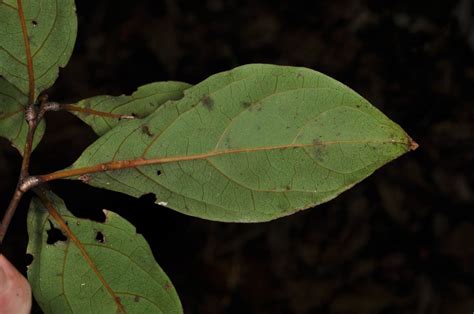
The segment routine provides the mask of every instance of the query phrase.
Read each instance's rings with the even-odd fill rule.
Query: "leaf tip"
[[[419,144],[414,141],[411,137],[408,137],[409,141],[409,149],[412,151],[416,150],[419,146]]]

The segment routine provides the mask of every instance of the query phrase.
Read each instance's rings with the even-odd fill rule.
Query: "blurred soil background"
[[[52,183],[51,188],[65,199],[70,209],[80,217],[99,217],[102,208],[117,212],[132,222],[150,243],[156,258],[176,286],[186,313],[282,313],[472,313],[474,309],[474,204],[473,200],[474,116],[474,4],[471,0],[419,1],[269,1],[208,0],[204,1],[165,0],[115,1],[110,0],[78,1],[79,34],[73,56],[49,94],[51,99],[61,102],[72,102],[95,95],[131,93],[139,86],[153,81],[176,80],[197,83],[214,73],[248,63],[269,63],[304,66],[321,71],[352,87],[405,129],[420,145],[419,149],[394,161],[330,203],[264,224],[224,224],[193,218],[153,204],[152,197],[132,198],[121,194],[89,187],[80,183],[64,181]],[[33,155],[32,172],[36,175],[69,166],[96,137],[90,128],[68,113],[50,113],[47,118],[48,126],[45,138]],[[0,140],[0,209],[5,209],[15,185],[20,162],[19,154],[5,141]],[[25,255],[27,197],[22,203],[6,239],[6,253],[23,272],[29,259]]]

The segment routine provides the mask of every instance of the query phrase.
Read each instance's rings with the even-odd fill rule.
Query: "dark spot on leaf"
[[[241,106],[244,108],[248,108],[252,105],[250,104],[252,103],[248,102],[245,101],[241,103]]]
[[[210,111],[213,109],[214,105],[214,100],[209,96],[207,95],[203,97],[201,101],[203,103],[204,107]]]
[[[261,126],[259,125],[256,126],[257,131],[261,130]]]
[[[64,242],[65,240],[66,242],[67,238],[62,232],[62,231],[54,226],[51,221],[48,220],[50,225],[50,229],[48,230],[47,231],[47,235],[48,235],[46,243],[50,245],[53,245],[60,241]]]
[[[362,106],[359,104],[357,104],[356,107],[359,108]]]
[[[225,148],[231,148],[231,141],[229,137],[226,137],[224,140],[224,144]]]
[[[134,302],[139,302],[140,300],[140,296],[136,295],[134,298]]]
[[[38,24],[39,23],[35,20],[32,20],[32,24],[33,26],[37,26]]]
[[[103,243],[101,244],[105,243],[105,237],[103,233],[99,231],[96,234],[95,240],[99,243]]]
[[[165,290],[169,290],[173,287],[172,286],[170,282],[166,282],[164,286]]]
[[[286,186],[285,189],[285,190],[289,191],[291,189],[290,186]]]
[[[324,162],[327,156],[327,150],[324,149],[324,146],[320,146],[315,146],[313,153],[314,154],[313,156],[315,159],[316,160],[320,162]]]
[[[156,175],[157,173],[157,177],[158,176],[162,175],[162,171],[161,170],[157,170]]]
[[[150,137],[153,137],[154,135],[151,131],[148,125],[142,125],[142,133],[145,134]]]
[[[302,76],[301,72],[300,74],[299,72],[297,75],[297,78],[301,78]]]
[[[136,113],[132,112],[131,115],[136,118],[138,117]]]

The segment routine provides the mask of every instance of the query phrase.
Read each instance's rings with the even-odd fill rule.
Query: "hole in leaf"
[[[105,237],[103,233],[99,231],[96,234],[95,240],[100,243],[105,243]]]
[[[89,219],[91,219],[91,220],[103,223],[105,222],[107,217],[106,217],[105,213],[101,210],[102,211],[95,212],[92,214],[91,214]]]
[[[37,26],[38,24],[39,23],[35,20],[32,20],[32,24],[33,26]]]
[[[161,170],[157,170],[157,176],[159,176],[163,173],[162,172]]]
[[[31,254],[27,253],[25,257],[25,265],[27,266],[31,265],[34,259],[34,256]]]
[[[140,296],[136,295],[134,298],[134,302],[139,302],[140,300]]]
[[[156,195],[153,193],[146,193],[148,194],[143,194],[143,195],[139,197],[139,200],[144,203],[155,203],[157,199]]]
[[[46,243],[50,245],[53,245],[60,241],[64,241],[63,242],[67,240],[67,238],[62,232],[62,231],[54,226],[51,221],[49,221],[50,227],[49,231],[48,229],[47,231],[47,235],[48,235]]]

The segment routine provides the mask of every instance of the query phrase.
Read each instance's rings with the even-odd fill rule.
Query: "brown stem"
[[[20,181],[21,181],[28,177],[31,154],[33,145],[34,136],[38,123],[38,119],[37,121],[38,115],[37,110],[34,104],[29,105],[25,112],[25,118],[28,124],[28,130],[27,137],[24,149],[20,175]]]
[[[29,178],[29,168],[31,155],[33,144],[34,137],[38,122],[38,114],[34,103],[28,106],[25,112],[25,118],[27,122],[29,127],[26,141],[24,149],[22,163],[18,182],[12,199],[5,213],[0,226],[0,244],[2,243],[12,218],[14,216],[17,207],[21,198],[26,191],[26,190],[23,186],[26,181],[31,181]]]
[[[29,87],[29,104],[25,112],[25,118],[28,124],[28,132],[23,154],[23,158],[18,182],[14,194],[5,214],[0,225],[0,244],[2,243],[12,218],[13,217],[20,200],[25,191],[21,187],[24,180],[28,178],[29,172],[30,159],[33,145],[34,136],[38,122],[38,113],[34,103],[35,99],[35,82],[33,62],[27,30],[26,21],[21,0],[17,0],[18,13],[25,49]]]
[[[6,211],[0,225],[0,245],[1,245],[8,229],[8,227],[19,203],[23,194],[24,193],[17,188],[14,193],[14,194]]]
[[[1,222],[0,227],[0,244],[2,244],[4,238],[7,231],[12,218],[15,213],[20,200],[23,194],[28,190],[24,188],[24,182],[31,181],[29,178],[29,168],[32,149],[34,137],[37,125],[37,117],[38,117],[34,103],[27,108],[25,112],[25,117],[29,126],[28,131],[27,138],[24,149],[22,163],[18,182],[13,196]]]
[[[55,102],[47,102],[47,97],[43,97],[39,111],[34,103],[29,105],[25,112],[25,118],[29,126],[25,145],[19,179],[14,194],[1,222],[0,227],[0,244],[2,243],[8,229],[9,225],[23,194],[29,190],[45,181],[39,176],[29,176],[29,169],[33,143],[36,130],[39,123],[47,111],[71,110],[81,111],[82,108],[76,107],[72,105],[61,105]],[[96,165],[100,170],[88,172],[93,172],[110,170],[134,167],[140,165],[140,162],[117,162],[109,166],[110,165]],[[111,118],[135,118],[132,116],[120,115],[86,109],[82,111],[91,114],[95,114]]]

